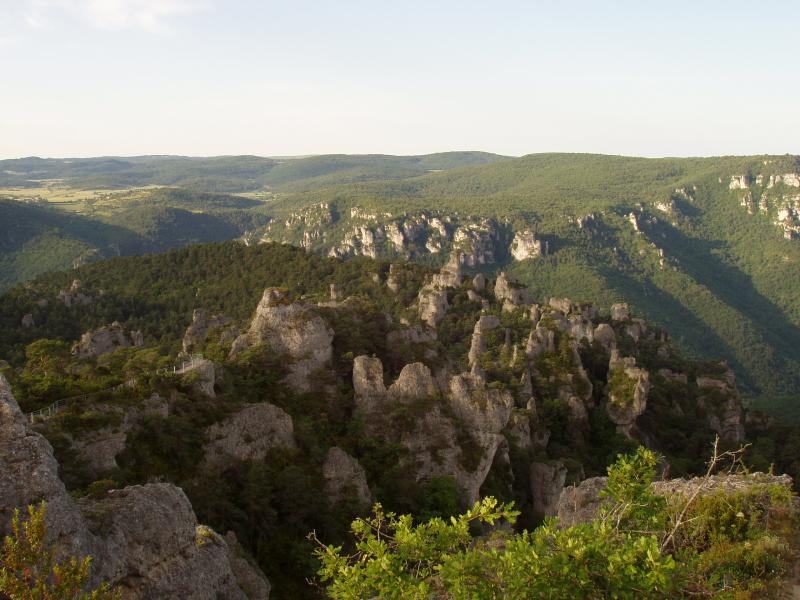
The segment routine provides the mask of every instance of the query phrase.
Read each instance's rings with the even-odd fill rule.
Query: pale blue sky
[[[159,154],[215,155],[222,154],[294,155],[340,152],[412,154],[469,148],[516,155],[549,150],[657,156],[776,153],[800,153],[800,84],[798,74],[800,2],[680,1],[666,2],[420,1],[192,0],[0,0],[0,157]]]

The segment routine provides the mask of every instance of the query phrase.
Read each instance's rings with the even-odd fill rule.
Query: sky
[[[0,0],[0,157],[177,154],[197,156],[245,154],[281,156],[335,153],[417,154],[451,150],[481,150],[510,155],[559,151],[655,156],[800,153],[800,78],[797,73],[800,2],[763,0],[757,3],[735,0],[651,1],[461,1],[157,0]]]

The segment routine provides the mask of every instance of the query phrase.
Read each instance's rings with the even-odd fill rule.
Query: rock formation
[[[360,511],[370,507],[372,500],[372,495],[368,486],[365,473],[363,469],[356,459],[352,457],[339,447],[331,447],[326,456],[322,469],[323,476],[325,480],[325,491],[330,504],[337,504],[348,498],[354,498]]]
[[[256,313],[248,330],[237,338],[233,343],[230,355],[234,356],[246,349],[261,344],[267,344],[272,351],[289,360],[287,383],[297,391],[305,392],[312,388],[313,373],[327,366],[332,356],[333,331],[324,320],[308,305],[290,302],[284,293],[276,288],[267,288],[256,309]]]
[[[209,468],[221,467],[233,460],[261,460],[271,448],[295,448],[293,423],[290,416],[280,408],[268,403],[260,403],[248,405],[222,421],[211,426],[205,431],[208,441],[204,447],[204,463]]]
[[[111,324],[83,334],[79,342],[73,346],[72,353],[81,358],[95,357],[112,352],[120,348],[143,345],[143,339],[140,332],[130,332],[130,336],[124,332],[121,323],[115,322]]]
[[[206,340],[210,330],[223,327],[231,322],[229,318],[223,315],[213,315],[209,317],[204,309],[194,309],[193,314],[192,321],[185,332],[182,343],[183,353],[190,353],[200,344]]]
[[[514,307],[521,306],[528,303],[528,297],[526,289],[516,284],[511,283],[506,276],[505,272],[501,272],[496,281],[495,280],[494,295],[498,302],[503,303],[507,302]]]
[[[558,513],[559,502],[566,479],[567,469],[559,460],[549,462],[533,462],[530,467],[530,482],[534,514],[540,518],[547,516],[554,516]]]
[[[631,437],[633,427],[637,418],[643,413],[647,405],[647,398],[650,388],[650,379],[648,371],[635,366],[635,359],[631,357],[619,358],[619,351],[613,350],[609,366],[609,381],[608,400],[606,404],[606,412],[619,431]]]
[[[516,233],[511,245],[511,253],[515,260],[521,261],[530,258],[534,258],[546,254],[545,247],[541,240],[537,239],[533,231],[529,230],[524,230]]]
[[[119,587],[125,600],[160,598],[181,598],[247,600],[268,598],[269,584],[261,572],[248,564],[246,571],[225,540],[207,527],[199,526],[188,499],[180,489],[170,484],[151,484],[110,491],[102,498],[86,497],[76,501],[66,490],[57,475],[58,467],[49,444],[43,437],[30,429],[13,396],[7,381],[0,375],[0,534],[8,533],[14,509],[45,501],[49,541],[59,558],[93,556],[91,582],[106,581]],[[243,576],[240,582],[237,572]]]
[[[474,366],[480,357],[482,353],[486,351],[485,336],[491,330],[499,326],[500,322],[498,318],[492,315],[481,315],[476,323],[473,331],[471,345],[468,356],[468,362],[470,367]]]

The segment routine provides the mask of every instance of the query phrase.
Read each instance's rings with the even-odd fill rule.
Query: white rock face
[[[309,306],[297,303],[289,303],[283,293],[275,288],[267,288],[257,308],[249,330],[237,338],[233,343],[230,355],[234,356],[244,350],[259,344],[266,343],[275,352],[289,359],[287,383],[297,391],[305,392],[312,390],[313,374],[329,364],[332,354],[333,331],[324,320]]]
[[[207,443],[204,448],[204,465],[209,468],[219,468],[234,460],[259,460],[264,458],[269,450],[275,448],[294,448],[293,424],[290,416],[280,408],[268,403],[249,405],[220,422],[207,428],[206,433]]]
[[[368,508],[372,501],[372,495],[367,483],[365,472],[357,460],[338,447],[331,447],[328,452],[322,468],[323,476],[325,480],[325,491],[330,503],[335,505],[350,497],[354,498],[361,509]]]
[[[511,253],[515,260],[520,261],[541,256],[544,253],[542,241],[536,238],[535,234],[530,230],[524,230],[516,233],[511,245]]]
[[[430,370],[427,366],[419,362],[415,362],[404,366],[396,381],[387,389],[387,395],[388,399],[396,401],[401,400],[410,400],[427,398],[435,395],[438,390]]]
[[[732,175],[730,179],[729,189],[733,190],[742,189],[748,189],[750,182],[750,177],[747,175]]]
[[[193,359],[188,365],[177,372],[182,375],[184,380],[190,380],[193,389],[207,396],[212,398],[216,397],[214,386],[216,382],[216,365],[211,361],[207,359]]]

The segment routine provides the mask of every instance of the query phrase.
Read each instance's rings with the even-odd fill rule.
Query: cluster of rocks
[[[270,585],[264,575],[243,553],[232,534],[224,537],[199,524],[190,504],[182,490],[170,484],[149,484],[110,491],[101,497],[72,498],[58,476],[58,466],[51,446],[42,436],[31,429],[12,394],[8,382],[0,375],[0,535],[9,534],[14,510],[45,501],[48,541],[54,549],[58,558],[93,556],[91,582],[107,581],[120,588],[125,599],[170,598],[268,599]]]
[[[493,264],[508,253],[516,260],[524,260],[545,255],[549,250],[548,242],[537,237],[533,230],[525,228],[515,233],[492,219],[454,214],[440,214],[428,211],[421,211],[400,216],[365,210],[357,206],[350,207],[349,212],[342,216],[332,204],[319,204],[301,210],[282,220],[275,220],[267,225],[261,238],[262,242],[274,241],[298,244],[306,249],[325,250],[328,256],[342,258],[357,256],[376,258],[382,256],[398,256],[408,259],[439,254],[449,249],[451,253],[457,252],[462,265],[470,267]],[[335,222],[344,232],[339,239],[335,237],[331,227]]]
[[[768,179],[763,175],[759,174],[754,178],[748,175],[737,175],[731,176],[729,190],[744,190],[740,198],[740,204],[751,215],[760,214],[772,216],[774,225],[782,230],[785,239],[800,239],[800,194],[794,193],[787,193],[787,188],[800,188],[800,174],[794,173],[768,175]]]
[[[387,387],[383,378],[383,366],[379,358],[361,356],[354,358],[353,383],[357,410],[364,418],[368,434],[379,436],[393,443],[399,443],[409,452],[403,459],[405,465],[412,467],[419,482],[435,476],[452,476],[462,491],[464,504],[469,505],[480,497],[480,488],[494,465],[509,471],[508,444],[501,432],[510,422],[514,401],[509,391],[487,388],[484,380],[469,373],[451,375],[444,370],[435,377],[424,363],[412,363],[405,366],[396,380]],[[392,419],[392,415],[402,408],[415,414],[413,426],[400,428]],[[469,456],[465,456],[466,449],[458,442],[468,436],[472,447]]]

